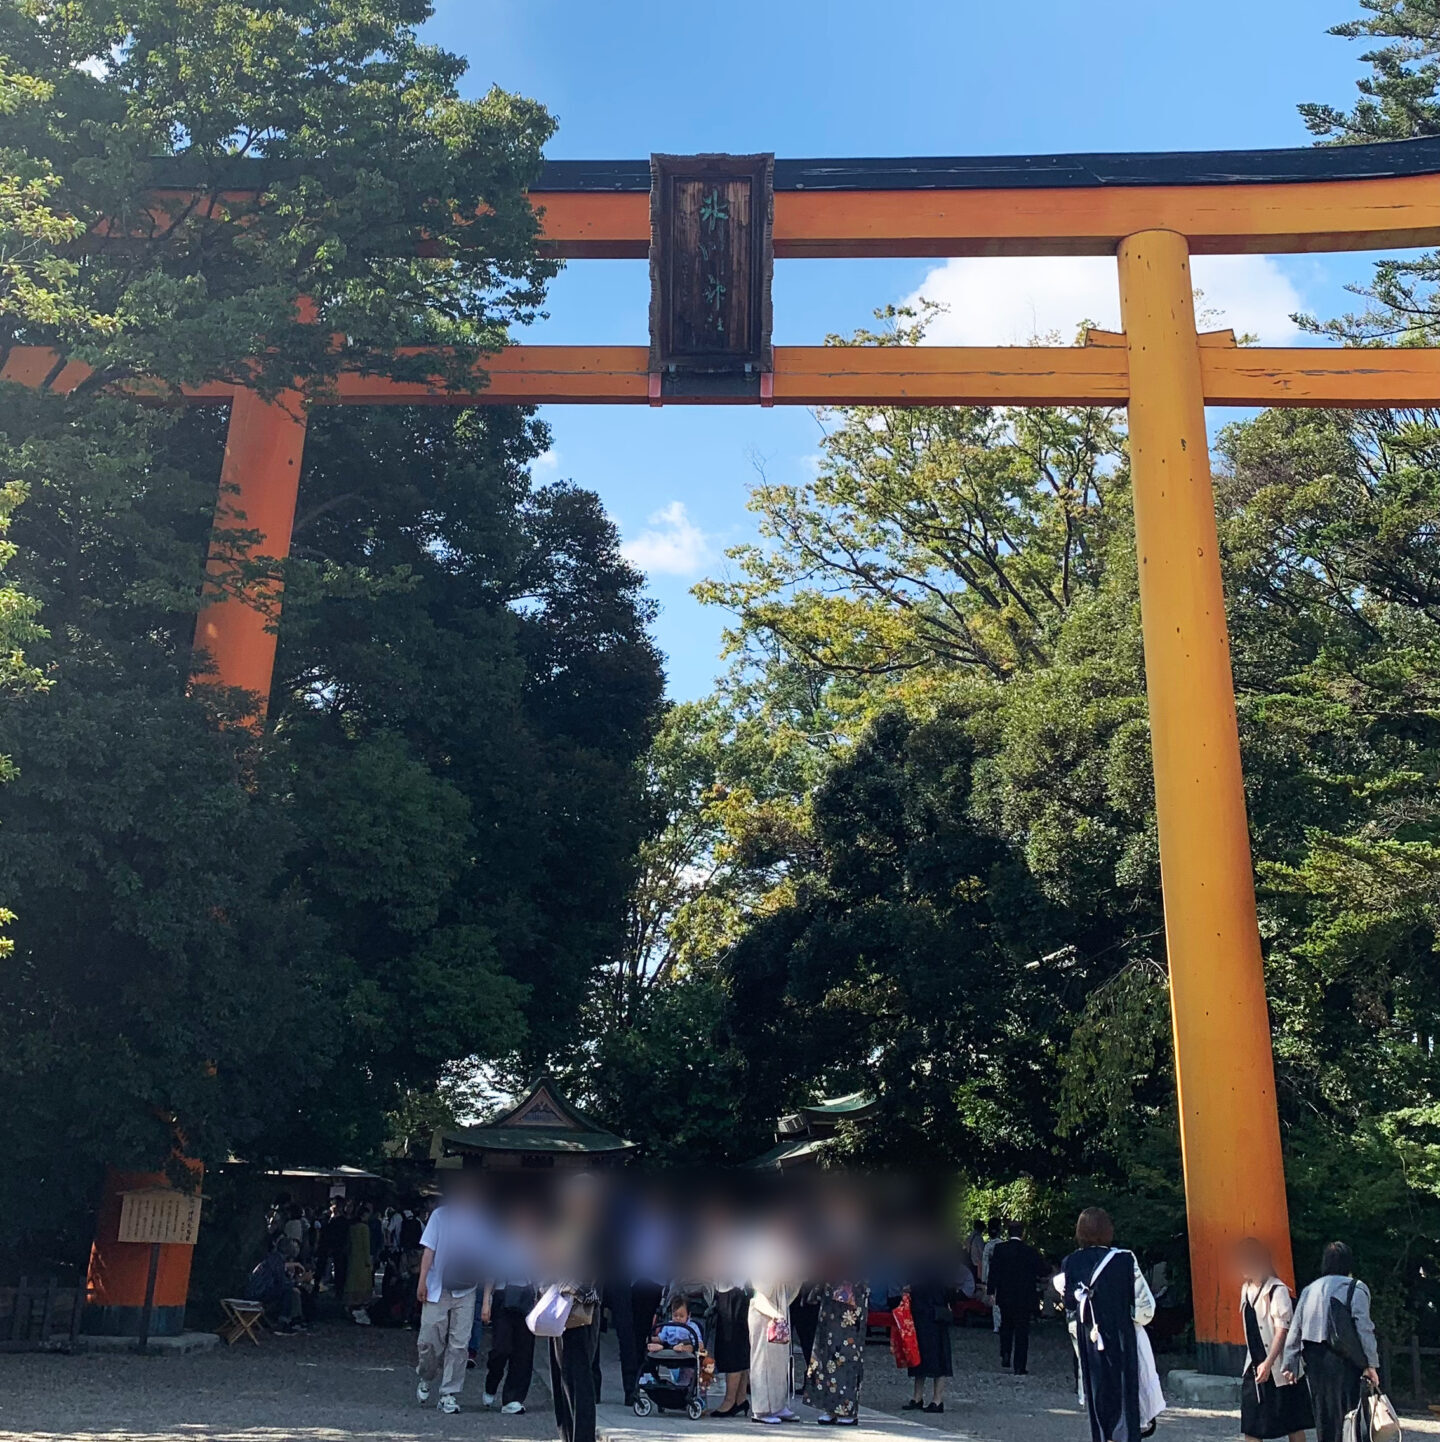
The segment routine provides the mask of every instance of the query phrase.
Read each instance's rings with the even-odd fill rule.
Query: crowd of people
[[[324,1209],[310,1209],[282,1195],[272,1204],[267,1220],[268,1241],[265,1254],[251,1274],[248,1296],[265,1306],[281,1333],[307,1330],[314,1323],[322,1290],[341,1302],[345,1315],[356,1325],[415,1326],[418,1322],[415,1281],[421,1262],[421,1239],[430,1203],[421,1198],[406,1206],[378,1207],[368,1202],[334,1197]]]
[[[1156,1314],[1155,1292],[1134,1253],[1115,1244],[1113,1223],[1099,1207],[1080,1213],[1073,1249],[1056,1265],[1028,1241],[1021,1222],[976,1222],[963,1245],[948,1245],[935,1218],[889,1196],[888,1242],[878,1247],[872,1196],[834,1183],[770,1211],[734,1205],[733,1197],[685,1215],[654,1194],[616,1196],[588,1175],[574,1176],[552,1195],[486,1193],[476,1173],[458,1173],[441,1202],[383,1209],[336,1199],[321,1216],[282,1201],[271,1216],[271,1247],[252,1275],[252,1292],[281,1332],[306,1328],[326,1287],[356,1324],[412,1327],[417,1331],[416,1399],[458,1413],[469,1370],[483,1366],[482,1405],[512,1415],[525,1412],[540,1343],[546,1348],[552,1399],[563,1442],[593,1442],[602,1380],[598,1344],[603,1315],[617,1338],[622,1396],[642,1415],[658,1404],[702,1415],[716,1377],[724,1387],[709,1415],[780,1425],[801,1420],[794,1405],[803,1399],[822,1426],[855,1426],[859,1418],[868,1331],[878,1317],[892,1333],[892,1351],[914,1381],[903,1410],[943,1413],[946,1382],[953,1374],[951,1331],[959,1311],[986,1312],[997,1336],[999,1366],[1022,1378],[1028,1371],[1030,1330],[1046,1299],[1065,1317],[1092,1442],[1140,1442],[1165,1406],[1146,1328]],[[1294,1298],[1263,1243],[1248,1238],[1234,1255],[1247,1360],[1241,1391],[1241,1432],[1246,1439],[1300,1441],[1312,1427],[1319,1442],[1345,1442],[1346,1418],[1379,1386],[1377,1345],[1367,1290],[1342,1242],[1326,1247],[1319,1277]]]

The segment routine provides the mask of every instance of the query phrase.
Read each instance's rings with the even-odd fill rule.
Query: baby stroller
[[[706,1369],[711,1360],[706,1354],[664,1350],[647,1353],[637,1388],[633,1409],[638,1417],[647,1417],[657,1408],[661,1411],[684,1411],[691,1420],[698,1420],[705,1412]]]
[[[683,1297],[687,1305],[690,1321],[698,1327],[706,1351],[713,1350],[713,1333],[715,1302],[715,1288],[713,1282],[687,1281],[677,1281],[668,1285],[663,1293],[659,1311],[662,1317],[668,1317],[675,1298]]]

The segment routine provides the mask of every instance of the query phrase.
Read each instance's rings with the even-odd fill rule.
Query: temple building
[[[621,1137],[565,1100],[552,1076],[540,1076],[516,1105],[485,1125],[454,1129],[437,1129],[432,1137],[431,1156],[437,1168],[478,1167],[493,1170],[539,1170],[553,1168],[585,1169],[623,1164],[638,1152],[638,1144]]]
[[[775,1132],[776,1146],[745,1164],[751,1168],[784,1170],[818,1165],[820,1149],[836,1135],[839,1125],[844,1122],[857,1123],[869,1120],[878,1108],[878,1099],[870,1093],[858,1091],[843,1096],[820,1100],[777,1118]]]

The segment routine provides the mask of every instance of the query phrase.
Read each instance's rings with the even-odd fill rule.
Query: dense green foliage
[[[15,949],[0,967],[0,1146],[8,1152],[0,1247],[82,1256],[101,1164],[161,1166],[180,1137],[190,1154],[336,1162],[376,1157],[390,1129],[420,1145],[415,1118],[444,1116],[467,1058],[510,1080],[573,1046],[596,970],[616,951],[644,803],[635,765],[652,732],[662,683],[640,586],[594,496],[568,485],[534,486],[527,467],[549,440],[524,413],[316,409],[311,418],[269,727],[259,734],[233,723],[251,701],[187,683],[205,550],[216,504],[224,411],[143,406],[107,384],[144,374],[163,386],[245,377],[266,390],[300,380],[320,398],[339,364],[408,373],[394,346],[445,342],[464,369],[538,305],[553,265],[535,255],[535,217],[523,195],[552,124],[537,104],[498,92],[466,102],[455,91],[464,62],[415,40],[421,0],[288,0],[265,4],[23,0],[0,8],[5,184],[0,190],[0,362],[21,345],[48,345],[95,368],[71,394],[8,385],[0,399],[0,471],[13,551],[0,603],[0,650],[7,658],[0,752],[13,758],[0,835],[0,888]],[[146,196],[167,180],[193,187],[156,214]],[[256,188],[253,198],[220,193],[231,178]]]

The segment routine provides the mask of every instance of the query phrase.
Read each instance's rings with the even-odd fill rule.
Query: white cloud
[[[698,574],[712,557],[710,538],[690,517],[684,503],[676,500],[647,517],[647,528],[622,545],[622,553],[630,563],[651,576],[659,574],[682,576]]]
[[[557,473],[560,465],[560,455],[555,449],[551,448],[537,456],[531,463],[531,471],[542,476],[550,476]]]
[[[929,343],[953,345],[1027,344],[1034,337],[1057,331],[1063,344],[1073,341],[1079,323],[1087,319],[1104,328],[1120,329],[1116,260],[1108,257],[1029,257],[1025,258],[953,258],[932,269],[905,304],[913,304],[921,297],[947,305],[948,312],[935,318],[927,336]],[[1301,335],[1289,316],[1307,308],[1293,281],[1273,258],[1259,255],[1195,256],[1192,267],[1195,283],[1204,296],[1200,303],[1202,329],[1232,327],[1239,333],[1254,333],[1268,345],[1297,344]]]

